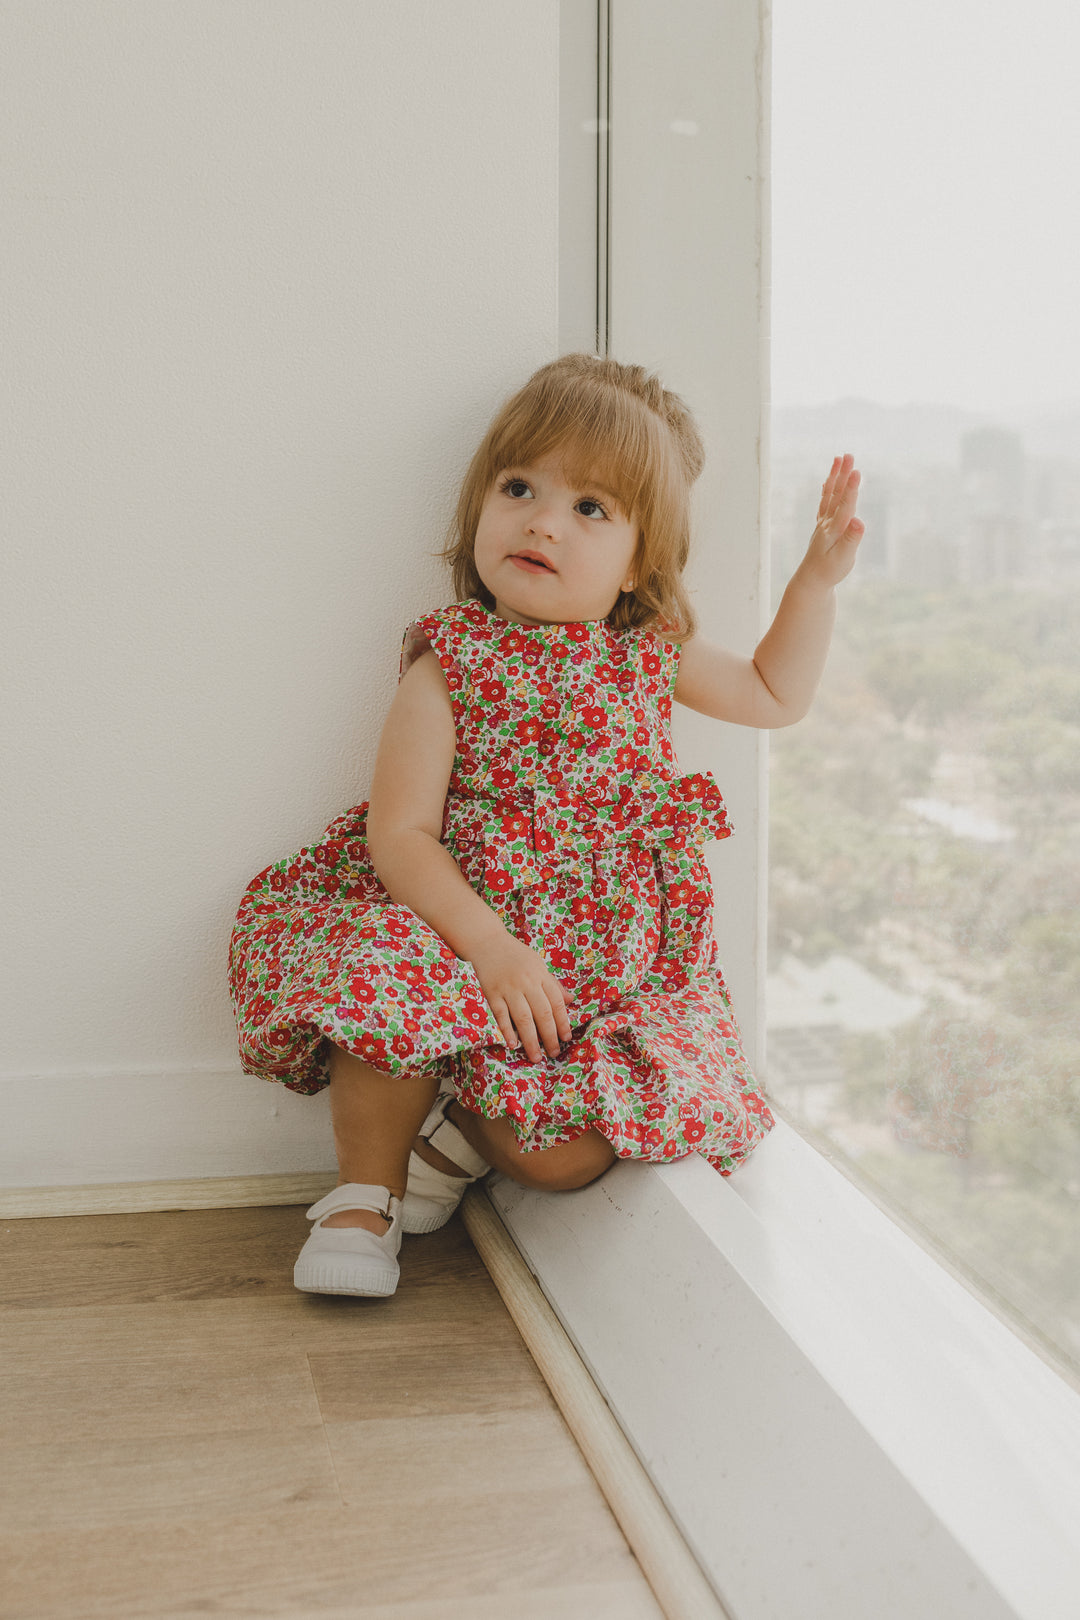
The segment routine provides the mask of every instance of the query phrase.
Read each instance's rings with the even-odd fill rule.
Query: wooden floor
[[[388,1301],[301,1295],[291,1285],[292,1264],[308,1229],[301,1207],[7,1220],[0,1227],[0,1613],[4,1620],[234,1616],[334,1620],[657,1620],[661,1611],[458,1218],[439,1234],[404,1238],[400,1291]]]

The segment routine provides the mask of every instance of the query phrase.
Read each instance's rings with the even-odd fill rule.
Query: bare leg
[[[416,1134],[436,1096],[435,1078],[415,1074],[386,1076],[350,1053],[330,1045],[330,1103],[340,1184],[352,1182],[385,1186],[393,1196],[403,1198],[407,1184],[409,1154],[414,1148],[423,1159],[449,1174],[464,1177],[465,1173]],[[495,1168],[524,1185],[560,1191],[586,1185],[607,1170],[617,1157],[607,1140],[592,1129],[574,1141],[536,1153],[522,1154],[509,1119],[489,1120],[467,1110],[455,1100],[448,1113],[467,1141]],[[327,1227],[359,1226],[380,1235],[388,1228],[385,1219],[375,1211],[343,1210],[324,1219]]]
[[[339,1166],[339,1184],[354,1182],[386,1186],[391,1194],[401,1199],[406,1191],[408,1158],[418,1131],[437,1093],[435,1078],[413,1074],[392,1076],[383,1074],[350,1053],[330,1045],[330,1100],[335,1149]],[[325,1218],[325,1227],[361,1226],[381,1236],[389,1224],[376,1211],[344,1210]]]
[[[537,1152],[521,1153],[510,1119],[504,1118],[491,1120],[471,1112],[456,1100],[450,1107],[449,1116],[468,1142],[495,1168],[521,1184],[551,1190],[568,1190],[586,1185],[604,1173],[617,1157],[610,1144],[597,1130],[591,1129],[573,1141]]]

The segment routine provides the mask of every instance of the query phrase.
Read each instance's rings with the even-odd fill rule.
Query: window
[[[837,635],[822,691],[809,719],[772,739],[768,1081],[785,1116],[949,1261],[1061,1369],[1080,1375],[1080,469],[1080,247],[1071,207],[1080,179],[1080,116],[1072,82],[1080,25],[1064,0],[868,8],[851,0],[778,0],[773,9],[773,581],[777,595],[803,551],[830,456],[851,449],[863,471],[866,538],[856,574],[842,588]]]

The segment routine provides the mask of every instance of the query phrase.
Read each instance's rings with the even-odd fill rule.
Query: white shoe
[[[402,1228],[409,1234],[430,1233],[445,1225],[460,1203],[466,1187],[492,1168],[470,1145],[458,1129],[445,1115],[454,1097],[449,1091],[437,1097],[418,1134],[465,1173],[460,1176],[452,1176],[428,1164],[413,1150],[408,1161],[408,1183],[402,1207]]]
[[[396,1291],[399,1278],[398,1256],[402,1232],[402,1201],[391,1195],[385,1186],[351,1183],[338,1186],[307,1210],[307,1217],[316,1222],[294,1265],[294,1285],[302,1291],[363,1296],[390,1296]],[[381,1236],[361,1227],[326,1227],[323,1222],[331,1213],[352,1209],[372,1210],[385,1216],[391,1224]]]

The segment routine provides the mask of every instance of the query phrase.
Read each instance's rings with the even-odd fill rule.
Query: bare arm
[[[429,651],[417,659],[400,682],[380,739],[368,810],[368,846],[376,872],[393,900],[410,908],[432,926],[460,957],[470,958],[475,946],[505,930],[497,914],[473,891],[441,839],[443,811],[455,753],[455,732],[449,693],[436,657]]]
[[[539,1061],[542,1046],[553,1058],[572,1032],[565,1006],[572,993],[564,991],[538,955],[508,932],[497,913],[474,891],[441,840],[443,811],[455,753],[456,740],[450,694],[437,659],[430,651],[418,658],[400,682],[381,737],[368,809],[368,847],[376,872],[390,896],[428,922],[458,956],[471,962],[508,1045],[522,1044],[532,1061]]]
[[[810,707],[824,668],[835,617],[835,586],[850,572],[865,525],[854,515],[860,479],[849,455],[835,460],[825,483],[816,526],[806,555],[789,583],[771,626],[751,658],[741,657],[696,636],[684,643],[674,694],[677,701],[713,717],[758,728],[784,727],[803,717]]]

